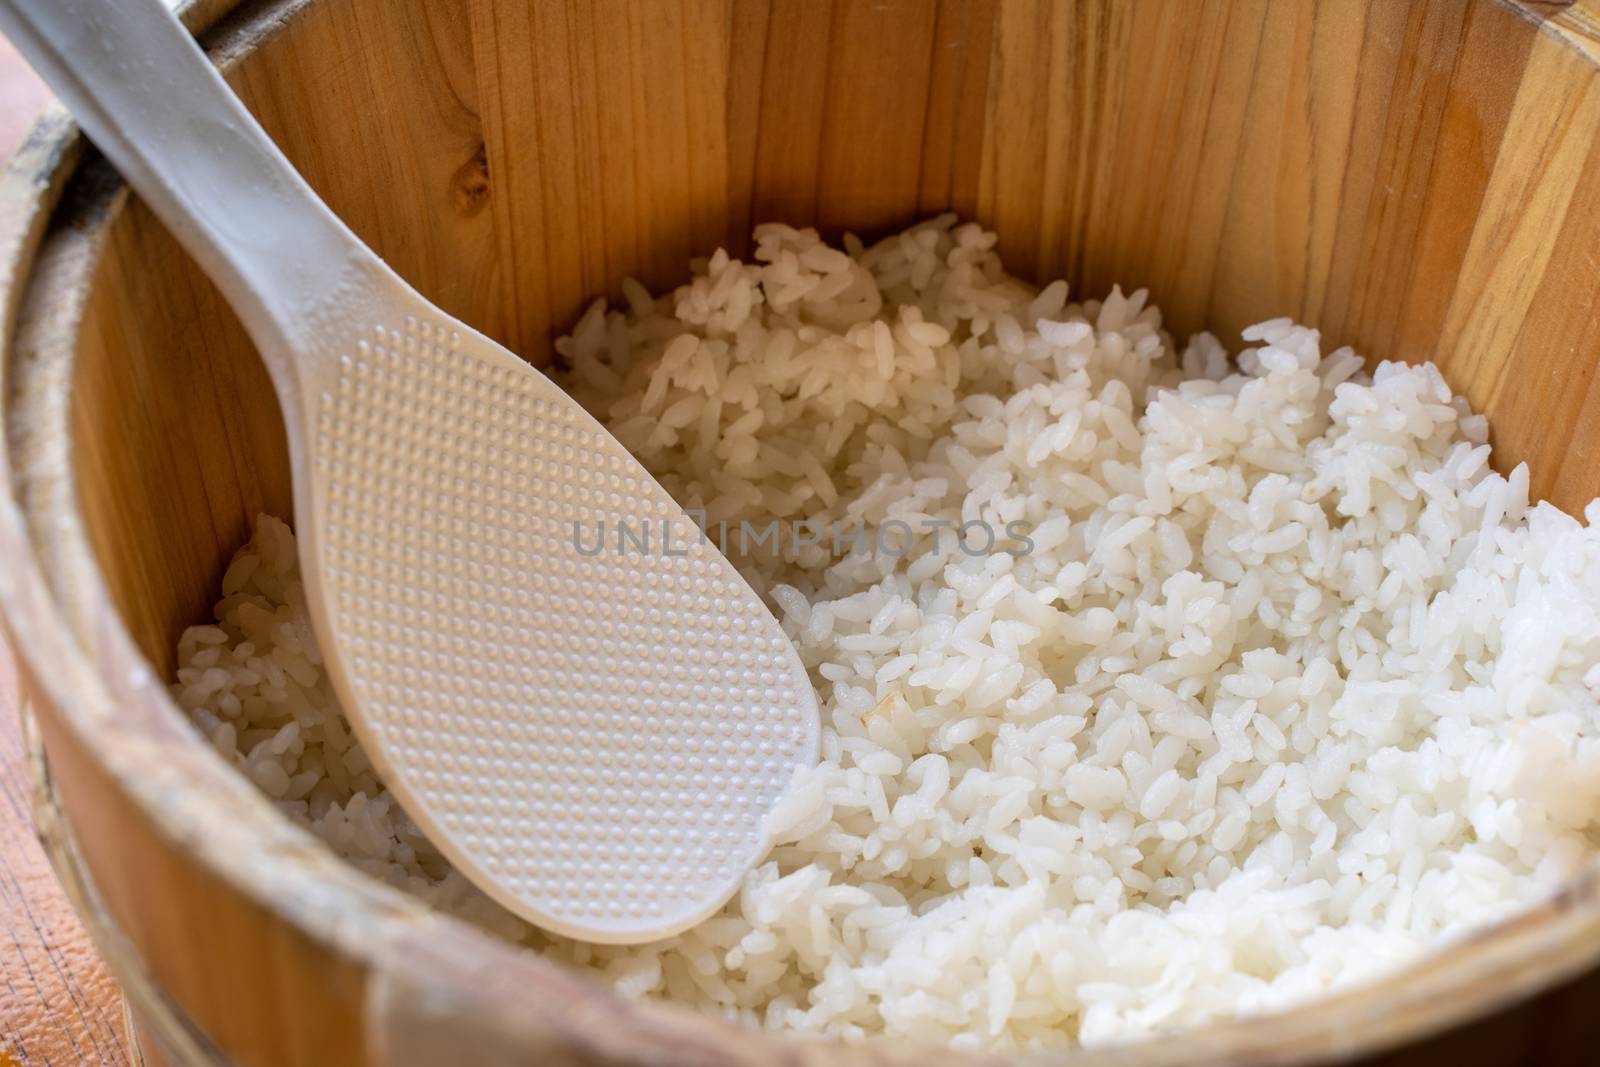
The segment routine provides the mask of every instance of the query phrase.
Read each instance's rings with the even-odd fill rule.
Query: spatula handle
[[[324,205],[228,87],[190,35],[159,0],[0,0],[0,27],[67,106],[86,133],[222,290],[278,376],[287,353],[297,348],[297,336],[356,267],[366,267],[376,259]]]

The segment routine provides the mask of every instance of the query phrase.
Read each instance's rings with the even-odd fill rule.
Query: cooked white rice
[[[560,344],[575,393],[688,505],[718,520],[810,519],[823,529],[893,520],[1032,522],[1032,553],[965,554],[951,530],[920,534],[909,553],[834,556],[829,544],[741,561],[781,614],[823,698],[824,758],[773,816],[778,846],[723,912],[680,938],[638,949],[554,942],[492,905],[437,856],[397,807],[350,736],[321,673],[287,526],[265,516],[226,573],[216,624],[191,628],[180,643],[177,698],[205,735],[287,813],[367,872],[502,934],[596,971],[625,992],[703,1006],[774,1029],[1000,1048],[1072,1040],[1100,1042],[1281,1006],[1409,960],[1446,937],[1541,896],[1592,854],[1600,827],[1600,504],[1581,523],[1528,497],[1527,471],[1491,472],[1485,427],[1430,366],[1381,365],[1370,378],[1348,348],[1322,355],[1316,332],[1279,319],[1250,329],[1236,362],[1207,334],[1176,351],[1142,292],[1071,305],[1063,282],[1037,290],[1003,274],[991,234],[944,217],[868,248],[830,249],[811,232],[764,225],[751,264],[718,253],[672,296],[657,301],[631,282],[623,310],[597,304]]]

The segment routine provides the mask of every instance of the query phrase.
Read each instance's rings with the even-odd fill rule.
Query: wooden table
[[[0,643],[0,1067],[75,1067],[80,1064],[126,1067],[130,1062],[125,1046],[121,996],[64,896],[33,833],[28,779],[16,712],[14,669],[7,649]]]
[[[29,779],[17,712],[15,668],[4,639],[0,634],[0,1067],[128,1067],[130,1058],[125,1045],[121,995],[61,891],[33,832]],[[0,38],[0,158],[8,158],[49,95],[9,45]]]

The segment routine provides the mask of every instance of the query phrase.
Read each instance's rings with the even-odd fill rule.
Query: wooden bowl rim
[[[1016,1058],[905,1051],[888,1044],[841,1045],[758,1033],[686,1009],[625,1001],[594,980],[441,914],[348,866],[310,834],[294,826],[201,740],[139,652],[106,589],[77,507],[70,455],[70,379],[81,315],[109,231],[126,207],[127,192],[102,160],[84,165],[84,142],[64,111],[52,106],[0,176],[0,296],[5,345],[0,352],[0,468],[7,474],[0,508],[0,605],[22,668],[46,714],[55,713],[161,832],[244,896],[371,972],[369,984],[445,990],[513,1030],[533,1029],[570,1047],[637,1055],[662,1046],[710,1060],[844,1063],[1013,1062]],[[1058,1049],[1024,1054],[1025,1061],[1083,1064],[1292,1063],[1339,1060],[1377,1051],[1483,1015],[1553,984],[1600,960],[1600,861],[1600,856],[1557,895],[1376,981],[1278,1014],[1223,1022],[1102,1050]],[[206,42],[225,68],[245,59],[317,0],[274,0],[234,14],[236,0],[189,0],[183,12],[192,29],[218,29]],[[1600,71],[1595,42],[1541,17],[1516,0],[1494,0],[1555,33]],[[62,200],[73,178],[87,187],[77,201]],[[540,1010],[530,988],[552,997],[557,1010]],[[563,1009],[574,1001],[589,1007],[576,1015]]]

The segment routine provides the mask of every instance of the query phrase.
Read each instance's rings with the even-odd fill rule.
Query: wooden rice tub
[[[688,256],[743,242],[752,222],[774,218],[872,234],[948,208],[997,227],[1011,268],[1098,292],[1115,280],[1150,286],[1176,332],[1291,314],[1374,357],[1434,357],[1492,423],[1500,463],[1531,462],[1534,492],[1572,510],[1600,492],[1600,81],[1600,4],[1489,0],[998,0],[253,0],[195,0],[185,13],[246,101],[336,211],[432,300],[536,361],[585,301],[629,272],[658,287],[681,277]],[[18,654],[37,737],[41,828],[70,889],[127,990],[150,1049],[177,1064],[873,1064],[972,1061],[885,1046],[842,1047],[771,1039],[677,1010],[624,1003],[584,978],[445,918],[353,871],[283,819],[191,731],[164,688],[180,628],[205,617],[223,567],[256,513],[291,511],[282,427],[267,379],[238,323],[196,269],[58,112],[49,114],[0,181],[0,279],[5,317],[0,365],[0,603]],[[1035,1058],[1061,1064],[1305,1064],[1429,1050],[1452,1063],[1525,1061],[1543,1049],[1600,1047],[1600,864],[1551,902],[1375,985],[1295,1011],[1090,1055],[1064,1051]]]

